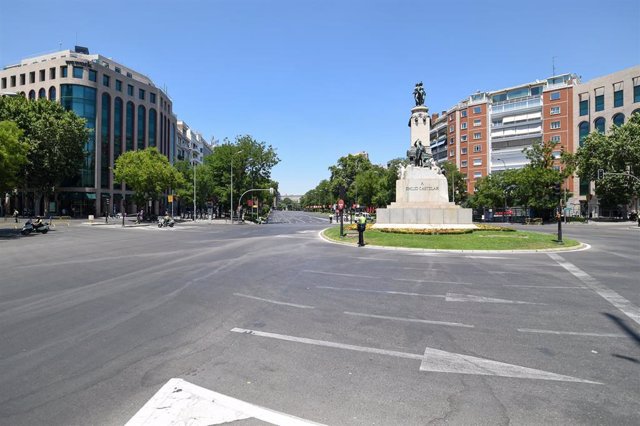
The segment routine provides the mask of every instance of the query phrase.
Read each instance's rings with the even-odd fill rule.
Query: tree
[[[247,190],[254,188],[274,188],[276,193],[279,185],[271,179],[271,171],[280,161],[274,148],[264,142],[259,142],[248,135],[236,137],[234,144],[227,139],[220,145],[215,148],[212,155],[205,157],[204,166],[202,173],[207,179],[206,183],[209,189],[211,198],[216,198],[221,205],[229,206],[230,198],[231,170],[233,174],[233,190],[234,204],[238,202],[240,195]],[[260,191],[253,194],[265,204],[271,204],[273,200],[273,195],[266,191]]]
[[[346,197],[345,202],[350,205],[349,201],[355,201],[357,187],[354,183],[356,179],[356,175],[370,169],[372,165],[366,156],[359,154],[355,155],[349,154],[338,159],[336,165],[330,166],[329,170],[331,173],[330,181],[331,187],[331,191],[335,199],[342,197]]]
[[[27,161],[27,156],[29,145],[22,141],[23,132],[19,128],[16,123],[9,121],[0,121],[0,191],[3,192],[15,188],[22,180],[20,172]]]
[[[46,206],[48,198],[61,183],[66,179],[77,175],[86,156],[85,145],[91,136],[91,131],[85,127],[86,121],[71,111],[67,111],[58,103],[44,99],[40,99],[36,101],[28,100],[21,96],[15,97],[0,97],[0,121],[7,120],[14,121],[24,133],[24,138],[29,146],[27,161],[21,174],[25,176],[24,186],[34,190],[36,194],[36,214],[39,214],[40,205],[39,201],[44,194]]]
[[[578,148],[575,158],[579,176],[582,181],[595,181],[595,191],[602,206],[608,208],[614,208],[620,205],[628,205],[633,196],[640,194],[640,182],[632,177],[611,174],[607,175],[606,173],[628,173],[636,176],[640,175],[640,113],[636,113],[622,126],[612,126],[608,134],[602,134],[596,131],[589,134],[585,139],[582,146]],[[598,172],[601,168],[605,172],[604,179],[597,180]]]
[[[114,170],[114,179],[117,181],[124,181],[134,192],[134,199],[138,205],[145,205],[147,201],[156,200],[166,191],[170,188],[179,186],[184,184],[184,177],[174,167],[170,165],[168,159],[154,147],[143,150],[133,151],[129,151],[119,156],[116,162]]]
[[[456,164],[452,162],[446,161],[440,165],[447,179],[447,183],[449,200],[460,204],[464,203],[468,199],[467,188],[467,184],[462,173],[458,171]],[[453,191],[455,191],[455,197],[453,192]],[[453,187],[452,184],[452,179],[453,181]]]

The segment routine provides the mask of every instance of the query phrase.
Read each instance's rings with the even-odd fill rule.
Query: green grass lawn
[[[556,235],[543,233],[524,231],[507,232],[501,231],[476,231],[470,234],[452,235],[421,235],[386,233],[368,228],[364,235],[365,243],[369,245],[399,247],[434,249],[461,250],[531,250],[564,247],[577,247],[580,243],[575,240],[563,239],[564,244],[555,243]],[[357,245],[357,232],[349,231],[349,236],[340,238],[339,233],[339,225],[324,231],[325,236],[335,241],[350,242]]]

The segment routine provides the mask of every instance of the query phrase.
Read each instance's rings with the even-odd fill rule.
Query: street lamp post
[[[503,219],[503,223],[506,222],[507,201],[507,191],[505,187],[504,194],[504,202]],[[503,159],[499,158],[496,158],[497,161],[501,161],[502,162],[504,167],[504,171],[508,170],[507,169],[506,163]]]
[[[231,157],[230,166],[231,190],[230,188],[230,208],[231,224],[233,224],[233,212],[234,214],[233,205],[233,171],[232,171],[234,155],[236,155],[242,153],[242,149],[234,154],[232,153]]]

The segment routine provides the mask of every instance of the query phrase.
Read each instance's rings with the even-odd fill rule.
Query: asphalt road
[[[207,389],[306,420],[335,425],[514,424],[640,424],[640,293],[639,288],[640,232],[627,225],[570,225],[564,235],[591,244],[590,250],[551,254],[491,253],[436,253],[338,245],[319,239],[318,232],[328,225],[328,218],[314,218],[298,212],[279,212],[268,225],[180,224],[175,228],[63,225],[48,234],[17,238],[0,238],[0,425],[120,425],[126,423],[170,378],[179,378]],[[556,230],[547,225],[533,228],[548,233]],[[252,418],[236,424],[265,424]]]

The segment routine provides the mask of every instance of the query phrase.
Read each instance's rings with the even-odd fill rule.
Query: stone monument
[[[422,82],[415,85],[414,96],[416,105],[411,111],[411,116],[409,121],[411,145],[407,152],[408,164],[400,166],[396,183],[396,201],[385,208],[377,208],[377,220],[373,228],[412,228],[416,229],[475,228],[472,222],[472,210],[463,208],[448,200],[448,186],[446,178],[431,156],[429,144],[430,136],[430,118],[428,114],[428,108],[424,105],[425,93]]]

